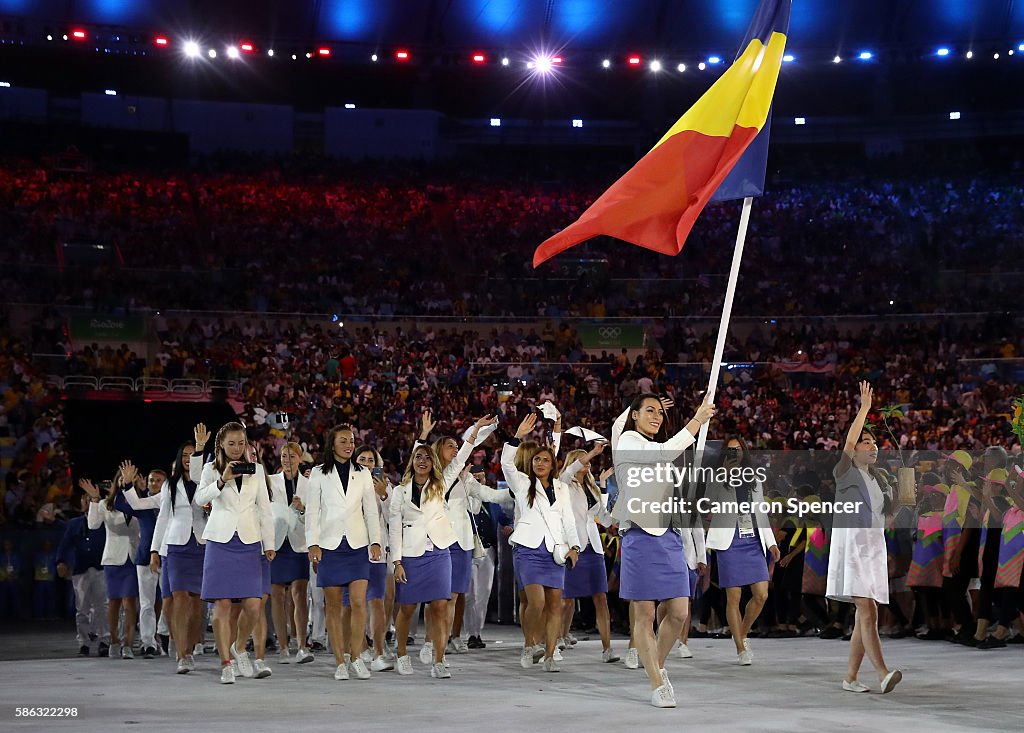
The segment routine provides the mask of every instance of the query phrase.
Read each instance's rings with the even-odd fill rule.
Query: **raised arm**
[[[193,503],[197,506],[201,507],[211,502],[219,495],[224,483],[228,479],[221,476],[220,472],[217,471],[214,464],[210,463],[203,467],[198,487],[193,497]]]
[[[860,393],[860,405],[857,413],[849,428],[843,448],[843,455],[835,472],[836,475],[841,475],[848,470],[865,425],[867,417],[871,410],[873,398],[873,389],[867,381],[861,381],[859,385]]]

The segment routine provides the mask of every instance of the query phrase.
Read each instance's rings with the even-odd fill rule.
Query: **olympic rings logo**
[[[619,327],[599,327],[597,330],[598,334],[603,338],[608,338],[621,336],[623,330]]]

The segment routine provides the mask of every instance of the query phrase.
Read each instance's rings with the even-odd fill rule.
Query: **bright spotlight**
[[[575,128],[583,128],[583,120],[581,119],[573,119],[572,122],[572,127]]]
[[[499,118],[490,118],[490,126],[493,127],[500,127],[501,125],[501,119]]]
[[[552,71],[554,64],[552,58],[545,55],[535,57],[534,62],[534,67],[540,74],[546,74]]]
[[[953,111],[949,113],[949,119],[952,120],[959,120],[961,117],[961,113],[958,111]]]
[[[841,63],[842,59],[839,55],[836,55],[833,59],[833,64],[837,64]]]
[[[941,57],[945,57],[950,54],[950,50],[945,47],[941,47],[943,48],[938,48],[935,52],[937,56]]]
[[[863,51],[859,53],[858,58],[861,60],[869,60],[873,58],[872,52],[868,51]]]
[[[655,59],[650,62],[649,67],[652,72],[660,72],[662,68],[662,65],[660,61]]]
[[[721,63],[721,58],[718,56],[710,56],[708,59],[708,63],[713,65]]]
[[[371,57],[371,61],[373,62],[377,62],[378,60],[378,55],[376,54],[372,54]]]
[[[113,89],[105,89],[105,91],[104,92],[106,96],[117,96],[117,91]]]
[[[191,58],[195,58],[199,56],[200,52],[199,45],[194,41],[187,41],[184,45],[184,52],[187,57]]]
[[[806,124],[806,119],[803,117],[796,117],[794,120],[794,124],[798,126],[802,126]]]
[[[969,60],[973,58],[973,51],[968,51],[965,55],[968,60]]]
[[[345,103],[344,106],[345,109],[355,109],[356,107],[357,106],[353,103]]]
[[[993,58],[994,60],[998,60],[1000,58],[1000,54],[997,52],[993,54]]]
[[[787,54],[783,56],[783,61],[786,62],[791,62],[795,61],[795,56],[791,54]]]
[[[239,49],[234,46],[229,46],[227,49],[227,56],[231,59],[238,59],[240,55]]]
[[[698,69],[702,71],[706,69],[706,65],[705,62],[700,62],[698,65]]]
[[[604,59],[602,62],[602,68],[608,69],[611,65],[611,61],[608,59]]]
[[[686,65],[683,63],[679,63],[677,66],[677,70],[681,73],[686,71]]]
[[[510,59],[507,57],[503,57],[501,60],[501,65],[507,67],[510,63]]]
[[[217,51],[213,49],[209,49],[208,52],[208,57],[211,59],[215,59],[217,56]]]
[[[274,51],[273,49],[268,49],[267,53],[268,57],[273,57],[275,52]]]

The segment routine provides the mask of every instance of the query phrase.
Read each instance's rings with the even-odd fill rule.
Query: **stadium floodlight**
[[[783,61],[789,63],[787,62],[791,62],[795,61],[795,56],[791,54],[787,54],[783,56]]]
[[[649,67],[652,72],[659,72],[663,69],[660,60],[655,59],[650,62]]]
[[[949,48],[945,47],[941,47],[936,50],[935,55],[940,57],[944,57],[949,56],[950,52]]]
[[[238,47],[234,46],[229,46],[227,49],[227,55],[229,58],[234,60],[240,58],[240,52]]]
[[[707,60],[709,64],[713,65],[721,63],[721,58],[718,56],[710,56]]]
[[[602,68],[607,69],[611,67],[611,61],[608,59],[603,59],[602,62]]]
[[[832,60],[834,64],[838,64],[841,63],[842,59],[839,55],[836,55]]]
[[[686,71],[686,67],[685,63],[679,63],[677,66],[677,70],[681,73]]]
[[[185,42],[183,49],[185,56],[189,58],[197,58],[200,54],[200,49],[198,43],[192,40],[189,40]]]
[[[869,60],[873,58],[873,53],[869,51],[863,51],[858,54],[858,58],[861,60]]]
[[[217,58],[217,51],[214,49],[209,49],[208,52],[208,58],[213,59]]]
[[[499,118],[490,118],[490,126],[493,127],[500,127],[501,125],[501,119]]]
[[[806,124],[806,119],[803,117],[796,117],[794,120],[794,124],[798,126],[802,126]]]
[[[958,111],[953,111],[949,113],[949,119],[952,120],[960,120],[961,118],[961,113]]]

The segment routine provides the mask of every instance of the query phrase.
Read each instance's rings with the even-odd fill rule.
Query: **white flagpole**
[[[729,275],[724,305],[709,380],[707,398],[709,402],[714,402],[726,340],[745,241],[753,199],[752,197],[744,198],[733,258]],[[705,422],[700,428],[696,445],[696,467],[701,466],[701,458],[707,439],[710,422]]]

